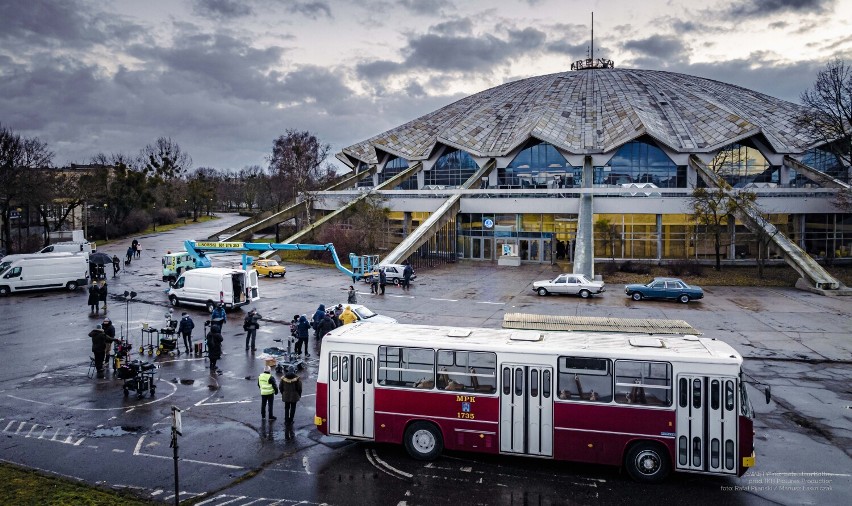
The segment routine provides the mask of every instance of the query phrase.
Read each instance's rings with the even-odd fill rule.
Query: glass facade
[[[358,180],[356,187],[359,188],[374,188],[373,176],[366,176],[362,179]],[[362,162],[355,168],[355,172],[358,173],[364,172],[369,170],[368,164]]]
[[[771,166],[764,156],[757,149],[737,143],[733,143],[721,150],[716,156],[711,164],[711,168],[715,168],[717,173],[730,185],[735,188],[747,187],[751,183],[778,183],[778,168]]]
[[[806,152],[802,160],[803,163],[844,182],[850,182],[849,177],[848,170],[845,169],[838,157],[828,150],[821,148],[815,148]]]
[[[395,176],[404,170],[409,168],[409,164],[407,160],[400,158],[395,158],[387,163],[382,171],[378,176],[379,184],[381,184]],[[414,174],[394,187],[388,189],[401,190],[417,190],[417,175]]]
[[[424,185],[428,187],[451,188],[457,188],[472,176],[480,168],[469,154],[465,152],[457,150],[453,150],[444,153],[430,170],[424,172]]]
[[[523,148],[507,167],[498,169],[498,182],[499,188],[566,188],[577,187],[581,185],[582,167],[575,168],[570,165],[554,146],[545,142],[533,141]]]
[[[595,184],[618,186],[628,184],[649,183],[662,188],[686,188],[686,167],[676,165],[661,149],[651,142],[643,141],[632,141],[621,147],[604,167],[595,167]]]

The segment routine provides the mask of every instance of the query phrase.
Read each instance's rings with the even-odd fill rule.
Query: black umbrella
[[[96,265],[112,265],[112,257],[105,253],[100,252],[96,252],[89,255],[89,263]]]

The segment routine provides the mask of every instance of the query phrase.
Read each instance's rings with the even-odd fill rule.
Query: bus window
[[[562,400],[587,401],[602,402],[607,403],[612,401],[613,395],[611,362],[607,359],[574,357],[559,357],[558,364],[558,398]]]
[[[530,386],[530,396],[534,398],[538,397],[539,383],[539,372],[536,368],[531,371]]]
[[[412,388],[433,389],[435,382],[435,352],[431,349],[379,346],[378,381],[380,385]]]
[[[366,384],[372,384],[373,382],[372,371],[373,373],[373,359],[371,358],[366,359],[365,374],[366,380]]]
[[[363,380],[362,375],[362,357],[357,357],[356,360],[356,366],[354,371],[355,373],[355,383],[362,383]]]
[[[734,388],[733,381],[727,380],[725,383],[725,409],[728,411],[733,411],[735,402],[734,401]]]
[[[711,409],[715,411],[720,408],[720,399],[721,395],[720,388],[720,382],[715,379],[711,381],[711,390],[710,395],[711,405]],[[718,467],[716,464],[714,467]]]
[[[550,398],[551,392],[551,374],[550,370],[544,370],[542,373],[542,395],[544,399]]]
[[[445,350],[438,350],[437,357],[438,372],[436,385],[438,389],[452,391],[461,391],[491,394],[496,393],[496,354],[491,352],[476,352]]]
[[[670,363],[658,362],[619,360],[615,362],[615,399],[618,404],[640,404],[652,406],[672,406],[672,368]]]
[[[509,368],[505,367],[503,369],[503,379],[502,383],[503,387],[503,395],[509,395],[511,391],[511,372]]]

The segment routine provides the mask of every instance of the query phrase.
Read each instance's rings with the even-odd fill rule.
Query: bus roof
[[[464,349],[474,351],[516,352],[520,353],[554,355],[567,355],[576,354],[595,357],[671,360],[736,364],[742,364],[742,356],[733,348],[724,342],[692,335],[669,336],[587,331],[557,332],[526,330],[431,326],[425,325],[358,323],[337,328],[323,338],[324,348],[334,343],[367,344],[377,345]]]

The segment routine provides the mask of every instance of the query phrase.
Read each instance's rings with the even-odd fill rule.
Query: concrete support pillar
[[[728,221],[728,230],[730,241],[730,245],[727,251],[727,260],[734,260],[736,257],[736,224],[735,220],[733,216],[729,216]]]
[[[411,233],[412,219],[412,212],[404,212],[402,227],[403,225],[403,237],[407,237]]]
[[[657,247],[657,253],[656,257],[659,262],[663,258],[663,234],[662,215],[657,213],[656,218]]]
[[[781,165],[779,168],[779,187],[788,187],[790,183],[790,168],[786,165]]]
[[[592,194],[585,194],[581,197],[579,209],[577,231],[574,254],[573,273],[587,275],[591,280],[594,276],[594,268],[593,199]],[[586,156],[584,160],[583,173],[583,188],[593,188],[593,169],[591,156]]]

